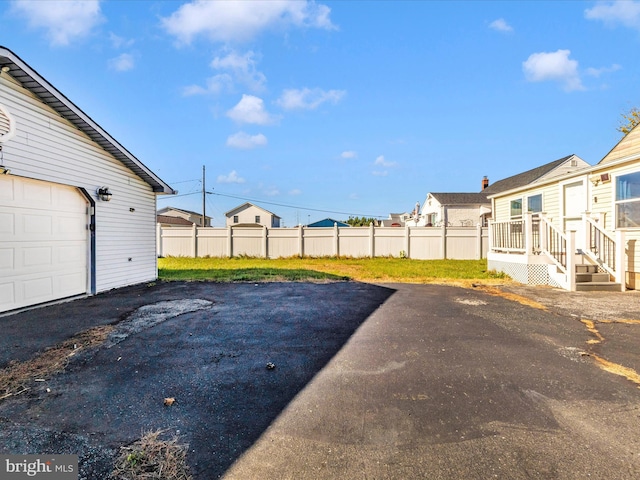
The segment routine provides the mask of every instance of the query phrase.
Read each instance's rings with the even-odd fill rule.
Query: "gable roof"
[[[176,225],[189,226],[193,226],[195,223],[181,217],[177,217],[164,215],[157,215],[157,223]]]
[[[437,200],[442,205],[468,205],[489,204],[490,202],[487,198],[485,192],[475,193],[438,193],[430,192],[429,195]]]
[[[338,227],[349,227],[350,225],[344,222],[330,218],[326,218],[309,224],[308,223],[307,227],[333,227],[336,223]]]
[[[598,165],[608,164],[621,159],[635,155],[637,155],[640,149],[640,124],[638,124],[613,147],[600,161]]]
[[[240,211],[244,210],[250,207],[254,207],[265,212],[266,213],[275,217],[276,218],[282,218],[277,215],[263,208],[249,202],[240,205],[225,213],[225,217],[229,217]]]
[[[529,184],[545,176],[560,166],[568,160],[575,156],[572,154],[538,167],[504,179],[500,180],[484,189],[482,193],[486,195],[493,195],[501,192],[518,188]]]
[[[158,215],[161,215],[173,210],[174,211],[180,212],[199,217],[203,217],[201,213],[184,209],[177,208],[175,207],[167,206],[157,211]],[[212,217],[204,215],[208,220]]]
[[[25,62],[9,49],[0,45],[0,68],[9,66],[9,74],[25,88],[35,95],[45,104],[51,108],[85,134],[107,152],[120,161],[152,187],[153,191],[157,193],[175,194],[176,192],[112,137],[78,107],[54,87]]]

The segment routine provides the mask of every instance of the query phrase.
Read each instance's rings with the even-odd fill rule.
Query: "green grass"
[[[269,259],[244,257],[224,258],[197,258],[170,257],[159,259],[159,279],[167,281],[175,280],[192,281],[244,282],[285,281],[337,281],[350,280],[366,282],[403,283],[445,283],[466,284],[475,282],[490,283],[504,282],[504,276],[487,271],[486,260],[417,260],[394,258],[291,258]]]

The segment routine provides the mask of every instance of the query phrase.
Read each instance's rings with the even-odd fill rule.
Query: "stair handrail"
[[[587,241],[585,247],[584,252],[587,256],[611,275],[617,278],[616,267],[617,264],[616,259],[616,238],[611,234],[605,230],[598,224],[598,220],[593,218],[584,213],[583,218],[585,225],[585,232]]]
[[[568,258],[567,251],[567,236],[551,223],[547,220],[546,216],[540,214],[540,251],[548,258],[566,275],[567,273],[567,262]]]

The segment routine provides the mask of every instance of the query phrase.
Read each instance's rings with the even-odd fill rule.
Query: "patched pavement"
[[[73,355],[64,372],[27,385],[30,390],[0,402],[0,453],[80,453],[82,478],[103,478],[119,446],[131,443],[147,431],[163,429],[190,445],[187,458],[196,479],[391,479],[584,478],[623,479],[640,477],[640,391],[631,377],[604,370],[595,357],[638,372],[639,324],[607,321],[640,319],[636,292],[598,296],[508,286],[484,290],[432,285],[375,285],[347,282],[320,284],[295,283],[225,284],[176,282],[122,289],[108,294],[1,318],[0,365],[13,359],[26,360],[42,348],[64,340],[89,326],[114,324],[102,345]],[[171,408],[163,405],[165,396],[177,399]]]

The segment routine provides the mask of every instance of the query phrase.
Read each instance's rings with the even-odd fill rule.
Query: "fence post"
[[[370,258],[374,258],[375,256],[375,234],[373,222],[370,222],[369,239],[370,244],[369,245]]]
[[[625,232],[621,230],[615,230],[616,252],[615,251],[616,258],[615,263],[616,277],[616,281],[621,284],[621,291],[626,291],[626,256],[625,249],[626,245]]]
[[[262,240],[262,253],[264,258],[268,258],[268,230],[266,226],[267,225],[263,225]]]
[[[298,245],[299,257],[302,258],[304,257],[304,245],[303,232],[303,228],[302,224],[298,224]]]
[[[441,256],[440,254],[441,259],[446,259],[447,257],[447,244],[446,246],[447,238],[447,232],[446,221],[442,221],[441,232]]]
[[[411,258],[410,255],[410,227],[407,225],[405,225],[405,250],[406,258]]]
[[[567,238],[567,249],[566,253],[567,257],[566,265],[567,273],[568,287],[569,291],[576,291],[576,273],[575,260],[576,238],[576,230],[569,230]]]
[[[156,243],[157,257],[162,257],[162,250],[163,252],[162,243],[162,227],[160,223],[157,224],[156,233]]]
[[[337,223],[338,222],[334,222],[334,255],[339,258],[339,231]]]
[[[476,259],[480,261],[483,257],[482,256],[482,225],[479,223],[477,223],[476,228]]]
[[[525,255],[531,255],[533,252],[533,231],[532,212],[527,212],[523,215],[524,225],[524,230],[525,236],[524,241]]]
[[[593,246],[590,241],[591,239],[591,224],[586,220],[591,217],[589,212],[583,212],[581,216],[582,226],[582,243],[586,251],[591,251]]]
[[[193,258],[197,258],[197,226],[194,222],[192,229],[193,242],[192,243],[192,256]]]
[[[230,224],[227,228],[227,249],[228,257],[231,258],[233,257],[233,234],[232,230],[233,228]]]

